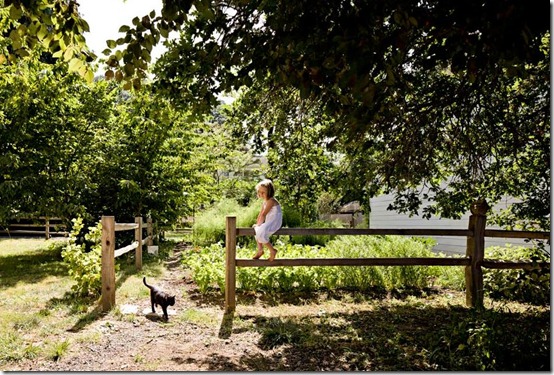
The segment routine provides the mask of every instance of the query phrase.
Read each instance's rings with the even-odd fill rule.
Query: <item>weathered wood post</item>
[[[147,219],[147,235],[148,237],[147,242],[147,246],[152,246],[153,244],[153,227],[152,218],[150,217],[148,218]]]
[[[228,313],[234,311],[236,306],[236,297],[235,293],[236,283],[236,232],[237,234],[236,225],[236,217],[232,216],[226,216],[226,254],[225,285],[225,312]]]
[[[142,269],[142,246],[143,248],[142,241],[142,217],[135,217],[135,223],[137,224],[137,228],[135,228],[135,239],[138,243],[138,245],[135,252],[135,261],[137,271]]]
[[[50,222],[48,217],[46,217],[45,222],[45,238],[47,241],[50,237]]]
[[[485,240],[484,234],[486,225],[486,215],[489,207],[484,199],[480,199],[473,203],[470,209],[472,214],[469,220],[469,230],[473,231],[473,236],[467,238],[466,255],[471,259],[471,264],[465,267],[466,295],[466,306],[471,307],[479,308],[483,307],[483,275],[481,266],[484,258]]]
[[[101,293],[102,310],[105,312],[109,311],[115,304],[115,292],[116,288],[115,281],[115,260],[114,256],[115,246],[115,218],[112,216],[102,216],[101,220],[102,228],[102,236],[101,275],[102,289]]]

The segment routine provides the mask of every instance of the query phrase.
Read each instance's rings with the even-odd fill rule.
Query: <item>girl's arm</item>
[[[260,212],[257,219],[257,225],[262,225],[265,221],[266,215],[268,214],[271,209],[276,203],[274,199],[269,199],[264,203]]]

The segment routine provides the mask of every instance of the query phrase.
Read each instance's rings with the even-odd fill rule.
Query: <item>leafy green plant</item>
[[[204,293],[215,286],[219,286],[224,291],[224,274],[225,270],[224,266],[225,252],[224,248],[219,242],[203,248],[196,247],[191,251],[184,253],[182,260],[184,265],[192,270],[192,278],[197,284],[201,293]]]
[[[93,227],[88,227],[88,233],[85,234],[85,241],[91,244],[89,252],[86,249],[86,243],[79,243],[79,235],[84,226],[82,218],[79,217],[72,220],[73,225],[67,245],[64,249],[61,254],[64,261],[68,266],[69,273],[77,283],[71,289],[79,296],[98,296],[101,290],[101,234],[102,228],[100,223]],[[116,272],[120,268],[116,263]]]
[[[397,288],[421,288],[429,285],[432,279],[440,273],[436,267],[418,266],[393,266],[379,267],[370,266],[366,267],[341,267],[337,270],[338,286],[353,287],[362,290],[372,287]],[[330,242],[327,246],[334,257],[346,258],[395,257],[399,258],[406,257],[432,257],[436,255],[431,251],[431,243],[399,236],[344,236]]]
[[[519,321],[515,322],[509,318],[513,315],[503,308],[496,310],[468,310],[467,312],[452,310],[450,323],[442,329],[435,332],[430,332],[426,336],[430,341],[429,346],[434,348],[429,360],[440,365],[441,369],[456,371],[499,370],[520,370],[525,369],[546,370],[545,363],[550,363],[546,359],[550,357],[549,334],[550,329],[537,323],[538,316],[531,312],[522,316]],[[522,339],[518,333],[523,331],[529,336]]]
[[[371,288],[420,288],[428,286],[440,272],[438,267],[411,266],[401,267],[340,267],[318,266],[304,266],[300,267],[239,267],[236,272],[237,288],[244,290],[287,291],[312,291],[324,288],[345,288],[361,290],[367,290]],[[281,258],[352,258],[375,257],[424,257],[434,256],[428,243],[397,237],[343,236],[330,241],[326,247],[301,245],[276,241],[275,245]],[[198,248],[184,255],[183,263],[192,270],[192,277],[203,293],[216,286],[224,291],[225,250],[224,245],[220,242],[203,248]],[[255,251],[251,246],[245,247],[237,246],[237,258],[249,259]]]
[[[490,297],[496,299],[506,299],[532,303],[542,305],[550,304],[550,269],[541,269],[528,270],[518,269],[484,269],[483,276],[485,288]],[[505,247],[492,246],[485,250],[485,259],[509,260],[514,261],[521,260],[537,262],[550,262],[549,256],[539,248],[516,247],[508,245]]]

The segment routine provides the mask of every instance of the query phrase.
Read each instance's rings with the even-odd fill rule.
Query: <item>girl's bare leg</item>
[[[269,261],[273,261],[275,259],[277,252],[277,250],[273,247],[271,243],[267,243],[266,246],[270,251],[270,255],[268,259]]]
[[[259,242],[257,242],[258,251],[257,252],[253,257],[253,259],[259,259],[264,253],[263,249],[263,245]]]

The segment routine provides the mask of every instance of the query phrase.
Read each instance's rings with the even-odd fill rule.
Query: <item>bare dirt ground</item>
[[[232,329],[232,317],[225,316],[223,312],[223,298],[220,293],[210,298],[200,295],[197,288],[180,265],[180,252],[184,249],[177,246],[172,257],[166,261],[167,272],[157,281],[164,290],[170,291],[183,290],[187,297],[179,299],[174,307],[170,307],[170,316],[167,322],[161,318],[161,308],[157,308],[158,315],[150,313],[149,299],[134,302],[129,306],[138,308],[137,314],[115,316],[112,312],[80,327],[70,327],[67,332],[67,338],[71,343],[67,352],[56,361],[49,359],[39,358],[16,363],[3,370],[14,371],[188,371],[208,370],[213,371],[227,371],[256,369],[273,367],[269,358],[280,355],[270,350],[261,350],[258,344],[260,335],[250,329]],[[191,316],[180,320],[177,315],[187,309],[194,312]]]
[[[177,292],[177,302],[170,310],[169,321],[163,321],[159,307],[158,314],[152,314],[148,297],[131,297],[116,293],[117,308],[104,315],[92,312],[77,322],[69,316],[68,327],[62,327],[63,337],[55,337],[59,341],[68,341],[68,346],[56,357],[39,357],[10,363],[3,371],[280,371],[447,370],[451,364],[435,360],[442,355],[429,350],[451,350],[450,346],[430,343],[428,339],[452,340],[464,333],[452,323],[466,321],[473,312],[465,306],[464,292],[445,290],[428,290],[418,294],[399,295],[390,293],[366,295],[337,291],[322,292],[309,295],[245,293],[237,295],[237,311],[232,315],[224,315],[224,297],[220,291],[202,295],[180,262],[182,252],[189,249],[183,244],[178,244],[170,257],[164,260],[163,271],[158,277],[148,278],[149,282],[167,291]],[[507,304],[506,312],[497,314],[495,319],[501,319],[504,334],[522,341],[521,347],[530,347],[525,338],[540,327],[549,326],[549,307],[539,308],[518,304]],[[550,362],[539,356],[528,364],[518,365],[523,369],[550,369]],[[471,364],[476,355],[473,351],[461,352],[458,344],[452,344],[460,356],[468,354],[463,360]],[[527,314],[525,309],[538,310],[540,314]],[[124,313],[128,307],[135,309],[135,313]],[[507,356],[515,355],[505,347]],[[467,365],[472,369],[480,366]]]

